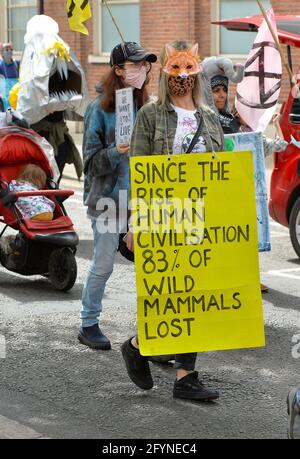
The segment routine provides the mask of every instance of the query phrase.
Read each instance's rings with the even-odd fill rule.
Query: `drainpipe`
[[[40,0],[40,4],[39,9],[39,11],[40,9],[39,14],[44,14],[44,0]]]

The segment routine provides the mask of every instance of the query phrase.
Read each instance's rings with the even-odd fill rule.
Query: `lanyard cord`
[[[166,110],[164,107],[164,114],[165,130],[165,136],[167,148],[167,154],[170,155],[170,152],[168,138],[168,126],[167,121]]]

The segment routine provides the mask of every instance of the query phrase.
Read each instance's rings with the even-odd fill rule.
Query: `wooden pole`
[[[300,91],[295,78],[290,67],[286,61],[284,53],[282,47],[274,30],[271,24],[264,8],[262,4],[261,0],[257,0],[257,2],[259,6],[261,11],[270,31],[275,42],[279,53],[280,53],[281,58],[284,65],[287,70],[290,80],[291,84],[293,85],[296,90],[296,97],[300,97]]]
[[[113,22],[120,36],[123,43],[125,42],[125,41],[121,32],[117,24],[115,19],[109,6],[110,5],[108,5],[106,0],[104,0],[104,2],[107,8]]]

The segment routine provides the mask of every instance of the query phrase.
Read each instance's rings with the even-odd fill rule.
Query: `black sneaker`
[[[176,380],[174,384],[173,395],[176,398],[195,400],[207,401],[214,400],[219,398],[219,393],[216,391],[212,391],[204,387],[202,383],[198,379],[198,372],[194,371],[194,372],[187,375],[179,380]]]
[[[287,411],[289,416],[288,421],[288,439],[300,439],[300,386],[295,388],[289,392],[287,399]]]
[[[85,345],[93,349],[104,350],[111,350],[111,344],[109,340],[101,331],[97,323],[95,325],[88,327],[81,327],[78,335],[78,339],[80,343]]]
[[[125,362],[128,374],[131,380],[139,387],[144,390],[150,390],[153,386],[153,382],[148,361],[148,358],[141,355],[138,349],[134,348],[131,343],[131,337],[129,340],[125,341],[121,347],[121,351]]]

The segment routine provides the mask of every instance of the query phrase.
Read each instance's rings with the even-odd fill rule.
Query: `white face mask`
[[[145,82],[147,77],[147,69],[145,65],[143,65],[143,66],[139,68],[135,68],[125,69],[126,75],[124,80],[126,84],[126,85],[130,86],[134,88],[141,89]]]

